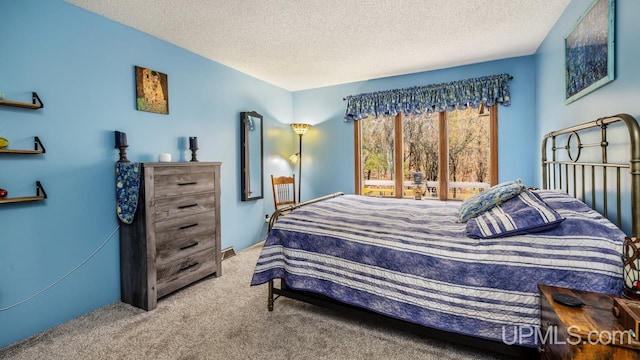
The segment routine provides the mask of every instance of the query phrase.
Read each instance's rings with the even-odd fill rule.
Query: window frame
[[[448,198],[449,171],[448,156],[448,143],[447,120],[448,112],[439,112],[439,137],[438,141],[439,161],[438,177],[439,181],[439,200],[443,201],[448,200],[457,200]],[[489,178],[490,176],[490,186],[495,186],[498,182],[498,104],[496,103],[490,107],[489,117],[490,127],[489,131],[490,161]],[[396,166],[403,163],[402,142],[403,138],[402,113],[398,113],[394,118],[394,134],[395,138],[394,151],[394,165],[395,189],[403,189],[403,166]],[[363,178],[361,149],[362,139],[362,133],[360,120],[356,120],[354,126],[355,182],[355,193],[359,195],[362,194]],[[403,191],[395,191],[395,198],[403,198]]]

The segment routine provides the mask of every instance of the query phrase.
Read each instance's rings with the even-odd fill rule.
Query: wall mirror
[[[254,111],[252,112],[241,112],[241,197],[242,201],[247,201],[261,199],[263,198],[263,149],[262,140],[263,116]]]

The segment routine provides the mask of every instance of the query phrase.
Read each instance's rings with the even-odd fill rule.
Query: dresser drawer
[[[203,213],[164,221],[156,223],[155,229],[156,259],[156,263],[163,263],[174,260],[173,258],[182,256],[182,254],[189,254],[205,248],[209,248],[214,246],[216,233],[215,216],[215,212],[211,212]]]
[[[179,218],[200,213],[214,211],[215,209],[215,199],[213,191],[208,193],[189,195],[178,197],[169,197],[155,200],[155,221],[157,222]]]
[[[192,255],[156,268],[157,274],[157,296],[161,297],[187,285],[197,280],[212,274],[216,272],[216,267],[215,253],[212,249],[204,250]]]
[[[202,192],[213,191],[215,188],[214,167],[200,167],[194,168],[186,172],[184,167],[177,167],[167,166],[155,169],[154,174],[154,189],[155,187],[154,198],[160,198],[170,196],[193,194]]]
[[[211,229],[201,233],[198,233],[190,237],[177,238],[170,241],[163,241],[156,246],[156,265],[162,265],[205,249],[212,249],[216,252],[215,245],[215,230]]]

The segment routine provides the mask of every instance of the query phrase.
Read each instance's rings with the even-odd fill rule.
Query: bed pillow
[[[477,217],[469,220],[466,228],[468,236],[474,238],[495,238],[539,232],[551,229],[559,225],[564,219],[554,210],[547,205],[537,194],[525,189],[522,193],[489,210]]]
[[[458,212],[458,222],[465,222],[469,219],[475,217],[497,205],[519,194],[523,191],[524,187],[519,178],[518,180],[500,183],[465,200],[461,205]]]

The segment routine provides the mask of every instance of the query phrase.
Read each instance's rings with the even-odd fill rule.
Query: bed
[[[272,217],[269,233],[254,272],[251,285],[269,284],[268,310],[273,310],[275,296],[285,296],[325,306],[337,307],[384,320],[435,337],[520,357],[532,356],[538,343],[535,336],[518,336],[522,331],[539,325],[539,297],[537,283],[619,295],[623,287],[621,257],[626,206],[630,206],[629,232],[635,235],[639,220],[637,210],[640,203],[640,132],[636,120],[629,115],[620,114],[550,133],[543,139],[542,164],[543,190],[522,190],[541,202],[562,219],[546,230],[495,238],[474,238],[468,236],[468,223],[459,222],[460,202],[421,201],[409,199],[385,199],[335,193],[278,211]],[[613,125],[625,124],[629,135],[629,161],[617,164],[607,161],[607,129]],[[595,129],[599,131],[600,140],[589,145],[582,142],[579,134]],[[598,161],[579,159],[590,148],[599,149]]]

